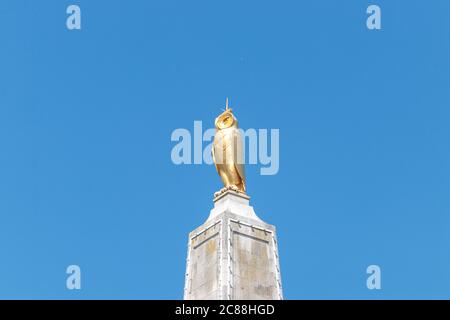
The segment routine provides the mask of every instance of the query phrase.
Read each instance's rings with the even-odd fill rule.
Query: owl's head
[[[227,108],[224,112],[215,119],[215,126],[217,130],[221,130],[226,129],[232,127],[237,127],[237,120],[234,116],[231,108]]]

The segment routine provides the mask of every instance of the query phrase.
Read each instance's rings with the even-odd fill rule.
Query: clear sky
[[[194,119],[211,126],[228,96],[242,128],[280,128],[280,170],[276,176],[260,176],[258,165],[247,167],[248,191],[257,215],[277,227],[282,277],[285,298],[450,298],[450,2],[446,0],[346,1],[342,0],[274,1],[74,0],[1,0],[0,13],[0,298],[182,298],[188,233],[205,221],[213,204],[212,196],[222,185],[212,165],[174,165],[171,160],[171,132],[178,127],[192,130]],[[82,291],[66,290],[66,266],[77,263],[82,269]],[[82,30],[69,31],[66,27],[66,7],[72,3],[82,7]],[[382,31],[369,31],[366,26],[367,5],[378,4],[382,11]],[[373,263],[382,269],[382,290],[366,289],[366,268]]]

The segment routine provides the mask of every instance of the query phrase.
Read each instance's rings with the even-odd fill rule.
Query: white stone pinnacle
[[[226,190],[215,195],[214,202],[214,207],[205,223],[190,233],[188,245],[188,253],[185,282],[184,298],[190,300],[233,300],[250,299],[273,300],[283,299],[276,233],[275,227],[264,222],[256,215],[253,209],[249,204],[249,198],[246,194],[230,190]]]

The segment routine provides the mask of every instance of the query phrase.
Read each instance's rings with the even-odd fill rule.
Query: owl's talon
[[[224,187],[218,191],[214,193],[214,197],[217,197],[224,193],[228,191],[233,191],[238,193],[242,193],[242,191],[235,185],[230,185],[225,187]]]

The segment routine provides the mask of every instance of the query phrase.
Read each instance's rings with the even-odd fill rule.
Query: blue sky
[[[228,96],[242,128],[280,128],[280,172],[274,176],[260,176],[258,166],[247,167],[248,192],[257,215],[277,227],[284,294],[287,299],[324,298],[450,298],[450,126],[450,4],[447,0],[299,1],[119,1],[3,0],[0,9],[0,298],[117,298],[182,299],[188,233],[205,221],[212,206],[212,194],[222,186],[213,165],[175,166],[170,159],[172,131],[177,128],[192,129],[195,119],[211,126]],[[82,31],[69,31],[66,27],[66,7],[72,3],[82,7]],[[377,3],[382,9],[382,31],[369,31],[366,27],[366,7]],[[382,290],[373,291],[366,289],[366,266],[377,263],[382,269]],[[66,266],[76,264],[82,268],[82,291],[66,290]]]

